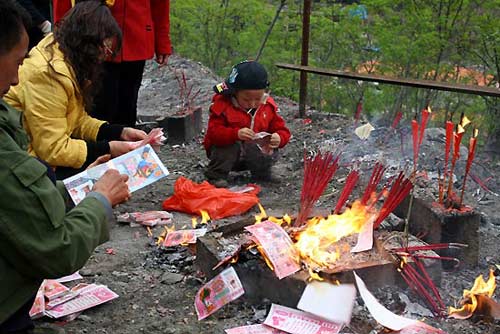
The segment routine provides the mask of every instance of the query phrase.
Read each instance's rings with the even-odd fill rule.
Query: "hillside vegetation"
[[[330,1],[313,1],[309,62],[311,66],[340,70],[351,70],[407,78],[414,78],[497,86],[500,73],[500,0],[390,0]],[[271,75],[271,89],[274,94],[298,99],[299,73],[278,69],[273,65],[278,62],[300,64],[303,1],[227,0],[184,0],[171,2],[171,32],[175,51],[185,57],[192,58],[208,66],[221,76],[225,76],[233,64],[245,59],[255,59],[263,41],[281,3],[285,3],[259,60],[268,68]],[[458,114],[464,112],[490,134],[498,130],[496,122],[500,115],[499,99],[495,98],[377,84],[309,75],[308,104],[317,110],[353,114],[359,100],[363,98],[363,112],[369,117],[383,118],[390,122],[397,111],[402,111],[408,120],[428,103],[436,110],[434,121],[440,122],[453,113],[458,120]]]

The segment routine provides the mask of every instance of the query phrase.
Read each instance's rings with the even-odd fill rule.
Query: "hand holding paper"
[[[269,146],[272,148],[278,148],[281,142],[281,138],[278,133],[273,133],[271,136]]]

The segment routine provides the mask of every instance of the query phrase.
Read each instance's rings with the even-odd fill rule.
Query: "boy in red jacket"
[[[266,92],[269,85],[267,73],[263,66],[255,61],[245,61],[234,66],[227,80],[213,88],[216,93],[212,100],[207,130],[204,141],[204,146],[210,161],[208,168],[205,172],[207,179],[216,186],[226,187],[228,175],[231,170],[242,170],[249,169],[255,179],[270,180],[270,169],[277,156],[277,148],[283,148],[288,142],[291,135],[283,119],[278,113],[278,107],[275,102]]]

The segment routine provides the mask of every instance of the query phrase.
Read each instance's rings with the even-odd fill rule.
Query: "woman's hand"
[[[123,155],[123,154],[127,153],[133,149],[131,143],[123,141],[110,141],[109,143],[110,149],[110,153],[112,158]]]
[[[273,133],[271,136],[270,142],[269,144],[270,148],[278,148],[281,142],[281,138],[278,133]]]
[[[139,141],[144,139],[148,136],[147,135],[144,131],[128,127],[125,127],[122,131],[120,138],[123,140],[128,141]]]
[[[111,154],[108,154],[100,156],[97,159],[86,168],[87,170],[91,168],[95,167],[109,161],[111,158]]]
[[[168,64],[169,55],[165,54],[157,54],[155,59],[159,66],[160,67],[164,66]]]
[[[243,141],[253,140],[255,135],[254,131],[252,129],[248,128],[240,128],[238,132],[238,138]]]
[[[98,192],[107,198],[111,205],[113,207],[117,205],[130,199],[131,194],[129,188],[127,184],[128,176],[126,175],[121,175],[118,171],[114,169],[110,169],[105,172],[97,182],[93,185],[92,191]]]

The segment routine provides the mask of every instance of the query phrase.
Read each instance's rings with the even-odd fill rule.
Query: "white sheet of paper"
[[[375,320],[383,326],[393,330],[398,331],[402,329],[416,324],[419,321],[406,318],[395,314],[383,306],[378,301],[373,295],[367,288],[363,280],[354,272],[354,274],[358,290],[366,306]]]
[[[307,285],[297,306],[298,309],[311,313],[332,322],[348,325],[351,319],[354,302],[356,295],[356,287],[352,284],[347,284],[335,285],[327,282],[313,281]]]
[[[366,124],[359,127],[354,130],[355,134],[361,139],[364,140],[368,139],[371,133],[375,128],[369,123]]]
[[[358,234],[358,238],[357,243],[351,250],[351,253],[355,253],[365,251],[372,249],[373,245],[373,224],[376,217],[372,216],[365,224],[363,227],[362,231]]]

